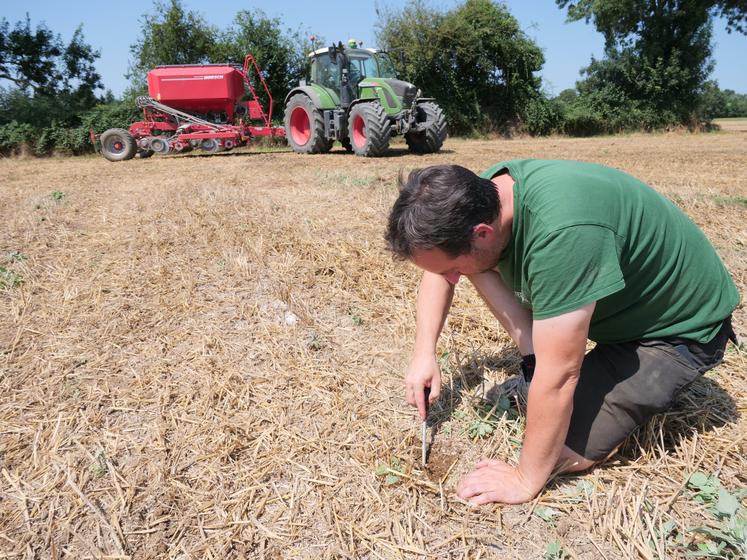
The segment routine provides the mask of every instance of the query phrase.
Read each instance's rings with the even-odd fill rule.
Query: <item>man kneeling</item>
[[[633,430],[670,406],[678,392],[722,360],[727,339],[735,340],[730,315],[739,302],[738,291],[716,252],[699,228],[675,205],[642,182],[622,172],[598,165],[571,161],[515,160],[496,164],[479,176],[458,165],[441,165],[414,171],[400,185],[400,194],[390,212],[386,240],[395,257],[409,260],[424,271],[418,293],[414,352],[405,379],[407,401],[425,418],[424,388],[430,387],[430,402],[439,399],[442,380],[434,352],[460,276],[467,277],[518,346],[529,385],[525,436],[518,467],[493,459],[483,460],[457,484],[458,495],[475,503],[522,503],[536,496],[553,473],[582,471],[607,458]],[[587,338],[598,344],[585,354]]]

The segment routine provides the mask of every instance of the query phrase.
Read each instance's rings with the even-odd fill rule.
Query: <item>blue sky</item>
[[[68,41],[78,24],[82,24],[86,41],[102,53],[96,65],[105,86],[119,96],[128,84],[124,77],[130,58],[129,47],[138,39],[141,15],[152,11],[152,2],[107,2],[83,0],[32,0],[20,1],[0,0],[0,15],[13,23],[24,18],[28,11],[34,27],[39,21],[45,21],[48,27]],[[238,11],[260,9],[271,17],[279,17],[287,28],[306,30],[317,33],[329,41],[354,37],[363,40],[366,46],[375,46],[376,7],[398,10],[405,4],[405,0],[330,0],[314,3],[308,0],[256,0],[249,2],[237,0],[183,0],[183,6],[199,13],[211,24],[225,29]],[[546,63],[541,73],[545,89],[553,95],[575,84],[581,68],[587,65],[592,55],[601,56],[603,43],[601,35],[584,22],[565,23],[565,14],[557,8],[554,0],[508,0],[504,2],[526,32],[545,51]],[[747,73],[743,62],[747,51],[747,36],[735,33],[727,34],[722,21],[716,20],[714,28],[714,58],[716,65],[712,78],[717,79],[721,88],[747,94]],[[429,4],[434,8],[447,9],[461,3],[457,0],[432,0]]]

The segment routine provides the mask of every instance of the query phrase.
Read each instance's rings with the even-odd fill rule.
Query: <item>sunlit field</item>
[[[517,460],[523,431],[523,401],[502,394],[501,384],[519,373],[517,351],[467,283],[461,282],[438,350],[446,382],[445,396],[432,410],[430,468],[420,466],[420,421],[404,402],[403,375],[414,334],[414,298],[419,274],[410,264],[393,261],[383,246],[383,229],[400,172],[436,163],[458,163],[477,171],[503,159],[531,157],[579,159],[615,166],[639,177],[676,202],[703,229],[724,260],[744,297],[747,280],[747,136],[724,122],[720,133],[632,135],[586,139],[447,140],[440,154],[418,157],[396,143],[386,158],[362,159],[336,148],[328,155],[307,156],[261,147],[210,156],[193,153],[110,164],[101,157],[0,159],[0,514],[0,558],[237,558],[389,559],[568,558],[682,558],[729,539],[720,556],[738,558],[739,537],[727,531],[746,511],[739,493],[747,484],[747,357],[731,345],[722,364],[681,394],[674,409],[633,435],[608,464],[588,474],[555,478],[532,504],[473,508],[456,498],[455,482],[483,456]],[[747,318],[742,307],[735,314],[735,331],[747,339]],[[728,494],[730,512],[719,512],[720,496]]]

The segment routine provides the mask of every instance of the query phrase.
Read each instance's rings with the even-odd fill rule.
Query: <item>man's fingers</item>
[[[411,382],[406,385],[406,396],[408,404],[417,408],[421,419],[425,420],[426,416],[425,409],[426,411],[425,402],[424,387],[415,382]]]
[[[432,380],[432,385],[431,383],[430,390],[429,403],[433,403],[437,401],[440,397],[441,389],[441,382],[439,377],[437,377]]]
[[[496,480],[504,471],[504,467],[511,471],[511,467],[501,461],[493,459],[484,459],[476,465],[476,469],[466,475],[458,482],[457,489],[458,496],[463,499],[467,499],[490,490],[491,485],[495,484]]]
[[[495,502],[499,502],[500,500],[498,493],[494,492],[487,492],[476,495],[469,499],[469,503],[476,505],[483,505]]]
[[[406,401],[411,406],[415,406],[418,410],[420,418],[425,421],[427,417],[424,387],[414,384],[412,385],[408,385],[406,389]],[[429,403],[434,401],[432,393],[429,399]],[[436,398],[439,397],[437,393]]]
[[[427,417],[426,412],[425,397],[424,390],[421,386],[421,388],[414,388],[414,396],[417,408],[421,419],[425,421]]]
[[[477,493],[477,489],[473,487],[475,480],[474,471],[471,473],[469,473],[460,479],[457,484],[457,494],[461,499],[466,499]]]
[[[457,490],[457,495],[461,498],[466,500],[472,497],[481,493],[480,485],[479,481],[471,479],[466,481],[463,479],[458,483]]]
[[[411,386],[407,386],[406,389],[406,402],[411,406],[416,406],[415,395],[413,388]]]

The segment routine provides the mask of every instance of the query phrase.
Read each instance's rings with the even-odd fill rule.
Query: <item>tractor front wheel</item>
[[[137,144],[134,138],[126,129],[114,128],[105,131],[100,138],[102,155],[109,161],[122,161],[132,159],[137,152]]]
[[[296,94],[291,97],[285,108],[285,128],[287,141],[293,150],[298,153],[325,153],[331,149],[333,142],[325,137],[323,116],[321,111],[315,107],[310,98],[303,94]]]
[[[366,157],[376,157],[384,155],[388,149],[391,135],[391,124],[378,100],[370,102],[362,102],[354,106],[349,115],[348,122],[349,137],[352,148],[356,155]]]
[[[421,102],[415,108],[416,112],[416,122],[419,124],[425,124],[426,128],[422,130],[408,132],[405,137],[408,146],[411,152],[418,154],[436,153],[440,150],[447,136],[447,129],[446,120],[442,110],[436,103],[430,102]]]

